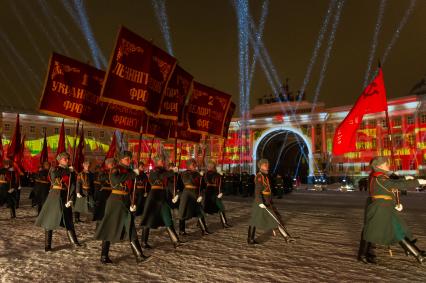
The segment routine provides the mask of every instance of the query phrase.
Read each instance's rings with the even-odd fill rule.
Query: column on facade
[[[327,144],[326,131],[326,127],[325,123],[323,123],[321,128],[322,140],[322,152],[324,156],[326,156],[327,150]]]
[[[312,152],[314,155],[315,151],[315,125],[312,124],[311,127],[311,144]]]

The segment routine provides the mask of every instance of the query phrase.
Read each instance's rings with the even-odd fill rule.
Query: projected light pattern
[[[165,0],[152,0],[151,2],[154,9],[157,20],[159,22],[161,31],[165,42],[166,43],[166,47],[169,54],[174,55],[170,33],[170,30],[168,20],[168,16],[167,16]]]

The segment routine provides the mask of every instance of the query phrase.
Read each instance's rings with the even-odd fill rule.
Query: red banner
[[[187,119],[190,131],[197,132],[203,134],[207,134],[219,136],[223,136],[225,119],[231,100],[231,96],[215,89],[208,87],[197,82],[194,83],[192,94],[188,104]]]
[[[228,136],[229,126],[236,108],[236,104],[231,101],[230,105],[227,112],[224,123],[223,135],[221,135],[225,138]]]
[[[162,96],[172,73],[176,63],[176,59],[140,36],[123,27],[122,27],[119,32],[108,70],[104,86],[101,95],[101,100],[114,103],[138,110],[143,110],[150,114],[154,115],[158,114]]]
[[[144,112],[114,104],[109,104],[105,113],[104,118],[102,122],[102,125],[110,128],[123,130],[129,132],[136,133],[140,133],[142,125],[146,125],[146,116]]]
[[[145,132],[147,136],[155,137],[154,136],[165,140],[169,138],[170,131],[171,125],[171,121],[166,119],[156,118],[152,117],[148,117],[148,123]]]
[[[179,140],[194,143],[200,143],[202,136],[201,134],[193,132],[190,132],[188,129],[187,124],[180,126],[175,122],[172,126],[171,128],[170,137],[176,138]]]
[[[159,113],[159,117],[174,120],[183,121],[184,106],[187,98],[192,88],[193,76],[187,72],[177,65],[175,69],[167,86],[161,105]]]
[[[53,53],[50,59],[44,90],[39,107],[39,111],[45,113],[57,116],[78,119],[97,124],[101,123],[107,104],[99,101],[99,96],[105,74],[106,73],[91,66],[59,54]]]

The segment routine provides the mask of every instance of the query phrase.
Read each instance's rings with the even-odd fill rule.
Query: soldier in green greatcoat
[[[94,196],[94,174],[90,170],[91,162],[87,160],[83,162],[83,170],[77,174],[76,191],[76,198],[74,206],[74,210],[75,220],[81,222],[80,218],[80,214],[91,215],[93,220]]]
[[[367,200],[365,211],[364,226],[361,238],[358,256],[358,260],[367,263],[377,263],[373,248],[373,245],[381,245],[388,246],[399,243],[407,254],[411,254],[421,263],[426,261],[426,253],[418,249],[413,240],[411,232],[399,214],[403,207],[399,202],[399,190],[416,187],[420,184],[426,184],[426,180],[419,179],[415,181],[413,177],[408,176],[403,179],[399,178],[398,179],[392,178],[392,172],[391,172],[388,158],[384,157],[375,157],[370,163],[372,170],[370,174],[368,187],[369,191],[369,196]]]
[[[4,167],[0,169],[0,207],[6,204],[10,211],[10,215],[12,219],[16,217],[16,210],[15,212],[16,205],[16,201],[14,195],[15,189],[13,185],[15,179],[16,179],[14,171],[10,170],[11,166],[10,167],[11,161],[9,160],[3,160]]]
[[[216,167],[216,163],[213,161],[209,161],[207,165],[207,173],[203,176],[204,196],[204,212],[210,214],[214,214],[218,213],[222,224],[223,228],[228,228],[232,226],[229,224],[225,215],[225,208],[222,199],[223,194],[222,191],[223,183],[223,179],[221,175],[217,172]]]
[[[255,240],[255,235],[256,227],[265,230],[274,229],[278,228],[278,230],[287,242],[292,242],[294,240],[285,229],[279,213],[272,203],[272,195],[271,186],[268,175],[269,171],[269,163],[267,159],[261,159],[258,163],[259,171],[255,178],[255,197],[252,206],[250,222],[248,232],[248,238],[247,240],[248,244],[258,244]]]
[[[140,161],[138,163],[138,169],[140,173],[137,177],[136,180],[136,189],[134,193],[135,203],[136,201],[137,211],[135,212],[135,216],[140,216],[142,215],[144,210],[144,206],[150,190],[150,185],[148,181],[148,176],[145,172],[145,166],[144,162]]]
[[[114,243],[123,240],[128,240],[137,262],[145,261],[148,257],[144,255],[136,232],[133,213],[137,210],[136,205],[131,203],[131,194],[134,188],[135,179],[139,174],[139,170],[130,168],[132,153],[129,151],[125,151],[119,154],[119,164],[112,171],[110,177],[112,190],[106,204],[104,216],[97,226],[95,234],[95,239],[102,241],[101,263],[105,264],[112,263],[109,257],[109,252],[110,242]]]
[[[39,214],[43,205],[45,202],[48,196],[50,190],[51,184],[49,178],[50,167],[51,167],[49,162],[45,161],[44,163],[43,161],[43,166],[38,172],[35,179],[34,194],[34,200],[36,204],[37,208],[37,214]]]
[[[99,221],[103,218],[105,210],[106,203],[110,195],[112,190],[110,182],[110,175],[112,170],[115,166],[115,162],[114,158],[107,158],[104,163],[104,168],[99,168],[95,175],[94,185],[95,189],[94,196],[95,204],[94,208],[93,221]]]
[[[45,229],[45,251],[51,251],[53,230],[55,230],[62,226],[67,230],[67,235],[70,242],[75,246],[80,246],[75,231],[72,216],[72,202],[70,197],[73,193],[75,184],[75,175],[71,166],[68,165],[70,155],[66,152],[61,152],[56,158],[59,164],[50,170],[51,189],[47,198],[36,220],[36,225]]]
[[[173,192],[168,191],[173,188],[174,184],[169,184],[170,179],[174,177],[174,174],[177,169],[173,170],[167,170],[164,165],[165,164],[165,160],[163,156],[157,156],[155,159],[155,168],[150,172],[149,179],[150,186],[151,188],[148,194],[143,212],[141,225],[143,228],[142,238],[143,246],[146,248],[151,248],[148,243],[149,229],[156,229],[160,227],[165,226],[171,241],[175,248],[180,245],[180,241],[175,230],[171,210],[169,203],[173,201],[177,202],[177,197],[175,197]]]
[[[184,184],[184,188],[181,194],[178,214],[179,224],[179,234],[186,235],[185,226],[185,221],[194,217],[198,217],[198,223],[202,233],[202,235],[206,235],[210,234],[207,228],[205,220],[203,208],[201,203],[203,199],[201,193],[202,177],[197,170],[197,163],[195,159],[189,159],[187,162],[187,170],[180,175]]]

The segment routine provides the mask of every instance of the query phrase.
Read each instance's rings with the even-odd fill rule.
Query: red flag
[[[7,151],[7,158],[11,160],[14,160],[14,156],[19,154],[20,153],[21,141],[21,136],[19,118],[19,114],[17,114],[16,123],[12,139]]]
[[[44,137],[42,150],[40,154],[40,165],[44,164],[43,163],[48,161],[48,148],[46,134],[46,130],[44,133]]]
[[[60,130],[58,145],[57,150],[57,155],[65,151],[66,151],[65,140],[65,134],[64,121],[63,119],[62,124]]]
[[[117,150],[117,145],[116,134],[114,130],[111,143],[107,153],[106,154],[105,159],[103,163],[104,166],[104,164],[106,159],[110,158],[114,158]]]
[[[84,161],[84,149],[85,145],[84,132],[83,126],[82,125],[81,132],[79,140],[79,143],[76,150],[76,155],[75,155],[73,167],[75,168],[77,172],[81,172],[83,168],[82,164]]]
[[[380,68],[378,74],[374,79],[365,89],[349,113],[337,128],[333,140],[333,154],[338,155],[357,150],[356,149],[356,133],[363,118],[364,114],[373,113],[383,111],[387,111],[387,102],[382,70]]]

